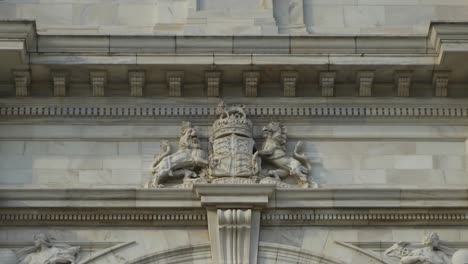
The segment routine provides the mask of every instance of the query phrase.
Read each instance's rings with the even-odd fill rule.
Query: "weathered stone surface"
[[[33,0],[20,2],[1,3],[1,16],[7,19],[37,19],[40,31],[63,33],[71,30],[75,32],[101,34],[151,34],[155,33],[165,35],[178,33],[199,34],[279,34],[304,34],[304,26],[311,33],[319,33],[332,32],[338,34],[370,33],[385,34],[425,34],[430,21],[453,21],[462,20],[468,12],[465,2],[401,1],[384,0],[379,2],[365,1],[314,1],[310,0],[258,1],[246,4],[231,0],[218,1],[219,3],[183,0],[177,1],[155,0],[132,3],[124,1],[105,1],[101,3],[72,1],[53,1],[39,2]]]
[[[433,23],[429,21],[464,21],[468,13],[466,0],[152,0],[132,1],[48,0],[0,1],[0,20],[36,20],[32,22],[0,22],[0,97],[0,135],[0,261],[25,264],[60,263],[101,264],[184,263],[306,263],[341,264],[398,263],[458,264],[463,263],[468,246],[467,107],[466,98],[467,25],[463,23]],[[320,189],[293,188],[307,176],[318,183]],[[182,188],[146,189],[141,187],[152,181]],[[393,245],[398,249],[395,260],[384,252]],[[231,103],[215,108],[219,96]],[[179,135],[179,125],[184,119],[190,122]],[[175,184],[167,180],[179,176],[185,179]],[[78,247],[83,249],[71,255],[67,249]],[[119,252],[119,245],[133,244]],[[179,143],[179,151],[168,150]],[[418,240],[428,236],[422,247]]]

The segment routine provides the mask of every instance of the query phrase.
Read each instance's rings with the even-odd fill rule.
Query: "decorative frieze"
[[[320,81],[320,83],[321,95],[324,97],[333,97],[334,95],[335,80],[336,74],[335,72],[321,72],[319,77]]]
[[[40,225],[80,225],[84,226],[93,225],[129,225],[127,224],[140,225],[170,226],[177,225],[207,225],[206,210],[180,210],[172,209],[167,211],[163,211],[130,209],[111,209],[107,208],[95,209],[68,209],[58,208],[54,209],[49,208],[40,210],[18,209],[5,209],[0,212],[0,225],[9,226],[13,225],[17,226]]]
[[[205,75],[205,80],[207,92],[207,96],[210,97],[219,97],[220,93],[221,76],[221,72],[206,72]]]
[[[260,74],[259,72],[244,72],[244,76],[243,74],[244,80],[245,96],[250,97],[256,97],[258,94],[258,90]]]
[[[461,209],[450,210],[436,209],[404,209],[380,208],[379,210],[365,209],[307,209],[285,210],[276,210],[266,211],[262,213],[261,220],[261,225],[299,225],[322,226],[340,226],[344,225],[363,226],[380,226],[393,225],[410,226],[422,223],[429,225],[445,226],[468,225],[468,211]]]
[[[105,94],[105,89],[107,85],[107,72],[103,71],[91,71],[90,74],[90,78],[93,96],[97,97],[104,96]]]
[[[62,97],[66,96],[66,92],[68,85],[68,79],[69,73],[66,71],[53,71],[52,74],[52,78],[53,92],[54,96],[58,97]]]
[[[30,87],[31,83],[31,79],[30,72],[28,71],[14,71],[13,74],[15,85],[16,97],[21,97],[28,96],[28,91]]]
[[[146,82],[145,77],[145,72],[143,71],[129,71],[128,75],[130,90],[130,96],[135,97],[139,97],[143,96],[143,92],[145,85]]]
[[[289,71],[285,72],[281,72],[281,82],[283,87],[284,95],[284,96],[289,97],[295,97],[296,95],[296,86],[297,82],[298,74],[297,72]]]
[[[468,116],[468,104],[426,104],[422,105],[407,103],[379,104],[363,104],[317,103],[312,105],[287,104],[266,106],[258,105],[245,105],[245,112],[253,118],[284,118],[288,120],[294,119],[327,118],[370,118],[384,121],[400,119],[404,121],[412,118],[421,119],[425,118],[429,121],[439,118],[439,120],[456,119],[464,122]],[[216,118],[216,106],[189,105],[177,105],[131,104],[125,105],[119,104],[103,105],[95,104],[89,105],[82,102],[68,105],[59,104],[55,102],[41,103],[33,103],[13,102],[9,101],[0,103],[0,119],[17,118],[63,118],[72,117],[85,119],[98,117],[110,119],[135,118],[164,118],[168,117],[184,119],[196,117],[201,118]]]
[[[359,96],[363,97],[367,97],[372,96],[372,90],[374,79],[374,72],[372,71],[363,71],[358,73],[357,78],[357,83],[359,91]]]
[[[166,73],[166,77],[167,85],[170,97],[178,97],[182,96],[182,88],[183,84],[184,72],[182,71],[176,71],[172,72],[168,72]]]
[[[433,76],[433,80],[434,94],[437,97],[447,97],[448,93],[448,89],[450,72],[444,71],[437,71],[439,72],[434,72]]]
[[[384,226],[388,225],[409,226],[422,223],[435,226],[468,226],[468,211],[464,209],[423,209],[401,208],[380,208],[379,210],[367,209],[274,209],[264,209],[261,215],[261,224],[266,226],[279,225],[294,226],[298,225],[309,226],[341,226],[345,225],[362,226],[368,225],[373,226]],[[175,209],[168,210],[156,209],[152,210],[120,208],[113,209],[105,208],[98,209],[88,208],[71,209],[55,208],[35,208],[29,209],[3,209],[0,213],[0,222],[1,226],[58,225],[75,225],[79,226],[102,225],[122,226],[130,224],[141,226],[174,226],[181,225],[200,226],[207,225],[207,211],[200,209],[185,210]],[[219,195],[213,198],[220,200]],[[213,199],[209,204],[215,203]],[[241,201],[242,197],[236,199]]]
[[[410,96],[410,92],[412,79],[412,72],[408,71],[399,71],[395,73],[395,84],[397,92],[397,96],[400,97],[408,97]]]

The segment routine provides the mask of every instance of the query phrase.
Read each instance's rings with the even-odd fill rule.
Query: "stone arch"
[[[260,263],[268,263],[274,264],[278,263],[293,264],[301,263],[314,264],[344,264],[344,263],[324,255],[294,247],[280,244],[260,242],[258,256]],[[210,243],[194,245],[180,247],[164,251],[155,252],[141,257],[137,259],[128,262],[125,264],[156,264],[154,263],[179,264],[206,263],[211,263],[211,256]]]
[[[206,264],[211,262],[211,254],[210,243],[205,244],[184,246],[173,249],[151,253],[134,260],[124,263],[127,264],[153,264],[158,263],[173,264],[177,263],[179,264],[192,263],[197,260],[199,263],[203,263],[204,260]]]

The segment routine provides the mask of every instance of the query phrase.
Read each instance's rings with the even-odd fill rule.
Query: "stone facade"
[[[288,263],[336,264],[468,264],[468,170],[467,163],[468,115],[466,62],[468,58],[468,5],[465,1],[395,0],[368,1],[360,0],[228,0],[60,1],[0,0],[0,264],[142,264],[165,263],[261,264]]]
[[[224,1],[202,0],[144,0],[133,3],[124,0],[95,2],[91,1],[69,0],[46,1],[26,0],[22,1],[10,0],[0,2],[0,16],[5,19],[36,20],[39,32],[47,34],[60,34],[65,32],[75,34],[121,35],[130,33],[139,35],[168,34],[206,35],[221,34],[225,35],[236,34],[263,35],[280,34],[302,34],[306,33],[317,34],[357,35],[361,34],[374,35],[399,35],[426,34],[430,21],[442,21],[453,22],[466,21],[468,7],[465,1],[459,0],[411,0],[405,1],[383,0],[376,1],[358,0],[282,0],[235,0]]]

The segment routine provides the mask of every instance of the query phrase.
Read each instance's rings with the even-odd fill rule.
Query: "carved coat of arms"
[[[213,127],[214,133],[212,141],[212,153],[210,157],[210,166],[209,170],[212,177],[251,177],[258,174],[256,157],[254,153],[255,142],[252,138],[252,123],[246,116],[245,112],[241,106],[231,106],[229,107],[220,102],[216,113],[220,115],[219,119],[214,122]]]
[[[287,177],[295,179],[298,187],[318,187],[315,183],[309,181],[311,166],[304,152],[304,143],[298,142],[291,157],[286,154],[286,143],[287,139],[285,127],[278,122],[271,122],[263,128],[264,143],[261,149],[256,149],[252,133],[253,129],[252,121],[248,119],[243,106],[239,105],[228,106],[221,101],[216,110],[218,117],[213,124],[213,133],[209,141],[210,145],[208,159],[198,139],[196,129],[188,122],[183,122],[179,144],[179,150],[172,155],[169,143],[164,140],[161,146],[163,151],[155,157],[153,165],[153,179],[148,183],[147,187],[159,188],[164,187],[163,182],[182,178],[182,184],[172,185],[174,187],[190,187],[194,182],[213,183],[275,183],[280,187],[287,187],[294,186],[281,182]],[[262,169],[261,161],[265,162],[266,167]]]

